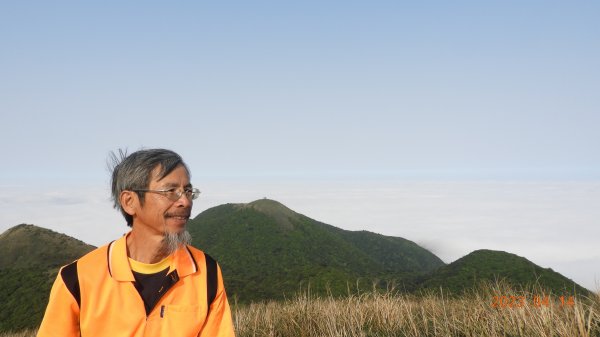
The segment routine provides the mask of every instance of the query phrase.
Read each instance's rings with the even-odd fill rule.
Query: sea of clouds
[[[372,181],[252,181],[235,179],[207,181],[200,185],[201,197],[195,201],[193,216],[210,207],[226,203],[244,203],[265,197],[279,201],[295,211],[317,220],[348,230],[366,230],[386,235],[402,237],[413,241],[430,250],[447,263],[451,262],[477,249],[502,250],[522,256],[539,265],[559,272],[592,290],[600,290],[600,250],[596,247],[600,233],[600,182],[440,182]],[[128,229],[121,215],[112,208],[108,186],[42,186],[35,189],[14,185],[0,188],[0,232],[21,223],[29,223],[52,229],[97,246],[107,243],[124,234]]]

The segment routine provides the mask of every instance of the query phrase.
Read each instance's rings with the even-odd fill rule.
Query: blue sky
[[[0,112],[2,119],[0,181],[1,231],[20,222],[33,222],[35,203],[54,199],[54,205],[80,205],[82,210],[100,209],[112,212],[104,203],[108,176],[105,166],[108,152],[119,148],[166,147],[180,152],[191,167],[196,185],[214,186],[213,202],[248,202],[253,195],[280,195],[308,215],[350,229],[361,223],[385,233],[417,240],[418,233],[388,229],[408,227],[426,213],[414,211],[417,218],[387,218],[377,225],[373,215],[360,219],[339,217],[341,210],[381,201],[391,214],[399,209],[394,198],[374,201],[377,184],[388,182],[398,190],[406,190],[397,182],[437,182],[443,196],[446,182],[462,182],[454,187],[473,192],[472,182],[480,182],[477,196],[496,196],[486,183],[523,184],[497,197],[515,206],[522,191],[530,191],[546,209],[550,204],[577,219],[582,233],[599,227],[595,210],[574,205],[591,205],[600,200],[595,184],[600,180],[599,132],[600,82],[600,4],[590,1],[497,1],[481,2],[321,1],[283,2],[269,1],[209,3],[101,2],[9,2],[0,5]],[[460,200],[452,216],[454,227],[474,213],[489,211],[474,199],[441,199],[449,202],[435,205],[446,210]],[[556,195],[550,202],[543,197],[547,187],[561,182],[578,191],[577,197]],[[74,219],[64,208],[44,208],[57,230]],[[345,200],[327,190],[345,191],[349,188],[362,191],[364,201]],[[286,198],[296,181],[312,187],[301,192],[306,200],[319,199],[311,205],[298,197]],[[78,195],[77,188],[94,190],[98,198],[65,199],[66,190]],[[445,255],[449,261],[467,253],[473,246],[466,244]],[[557,216],[549,213],[547,219],[536,218],[536,226],[548,226]],[[580,254],[600,260],[599,252],[591,250]],[[531,182],[548,184],[532,193]],[[523,256],[534,255],[534,250],[516,248]],[[589,265],[590,275],[598,274],[598,264]],[[88,229],[100,225],[89,219]],[[415,200],[421,200],[419,189],[415,189]],[[523,216],[540,210],[533,206]],[[564,230],[554,229],[557,238]],[[500,196],[513,195],[508,201]]]

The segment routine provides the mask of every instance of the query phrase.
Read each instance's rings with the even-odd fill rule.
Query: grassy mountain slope
[[[91,251],[94,247],[66,235],[55,232],[51,230],[32,225],[22,224],[11,228],[0,235],[0,270],[9,268],[13,269],[18,268],[55,268],[66,264]]]
[[[424,252],[424,248],[409,240],[399,237],[386,236],[368,231],[346,231],[332,226],[331,230],[377,261],[382,265],[387,273],[423,271],[423,272],[432,271],[444,265],[443,261],[432,253],[428,254]]]
[[[548,290],[555,294],[571,294],[575,293],[589,295],[589,291],[567,278],[549,268],[545,269],[522,257],[502,251],[484,250],[477,250],[441,268],[421,280],[420,289],[438,289],[442,287],[451,292],[458,294],[467,289],[471,289],[482,281],[493,281],[502,279],[515,287],[521,286],[525,287],[535,285]]]
[[[242,302],[270,298],[280,298],[291,295],[299,290],[300,284],[310,284],[312,291],[322,293],[329,291],[337,295],[347,293],[347,284],[355,284],[358,279],[362,279],[365,287],[371,287],[373,280],[379,278],[406,278],[416,273],[432,270],[444,264],[441,260],[426,250],[407,240],[387,237],[367,232],[349,232],[314,220],[293,211],[276,201],[263,199],[246,204],[226,204],[206,210],[190,222],[189,230],[194,238],[194,245],[200,247],[218,259],[224,271],[230,295],[236,295]]]
[[[51,286],[59,267],[78,258],[94,248],[94,247],[72,238],[66,235],[32,225],[22,224],[9,229],[0,235],[0,290],[0,302],[6,310],[0,310],[0,332],[12,330],[16,331],[28,328],[36,328],[41,321],[48,299]]]

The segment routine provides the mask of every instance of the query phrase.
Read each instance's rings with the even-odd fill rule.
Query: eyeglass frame
[[[187,188],[180,189],[178,188],[172,188],[160,190],[141,189],[137,189],[131,190],[137,193],[142,192],[158,193],[170,200],[174,202],[179,200],[184,194],[188,200],[194,200],[198,198],[201,192],[198,188]],[[174,196],[169,198],[169,194]],[[189,192],[189,197],[188,195]],[[175,198],[177,199],[172,199]]]

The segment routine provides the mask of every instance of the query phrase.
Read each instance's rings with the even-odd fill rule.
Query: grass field
[[[303,337],[342,336],[527,336],[600,336],[600,294],[591,298],[565,297],[561,299],[559,295],[546,294],[534,288],[517,290],[500,283],[486,285],[460,297],[447,297],[441,292],[419,295],[398,295],[395,291],[366,293],[337,299],[332,297],[320,298],[311,297],[309,291],[285,302],[272,302],[236,308],[234,315],[237,335],[241,337],[258,336],[299,336]]]
[[[462,296],[449,297],[441,291],[420,295],[402,295],[392,290],[385,292],[372,292],[352,295],[342,298],[312,296],[308,290],[293,298],[282,302],[268,302],[234,307],[233,314],[237,337],[261,336],[301,337],[384,336],[568,336],[600,336],[600,292],[590,298],[575,296],[565,296],[561,298],[559,294],[547,294],[537,289],[515,289],[501,283],[485,285]],[[0,334],[0,337],[24,337],[35,336],[34,330],[12,334]]]

